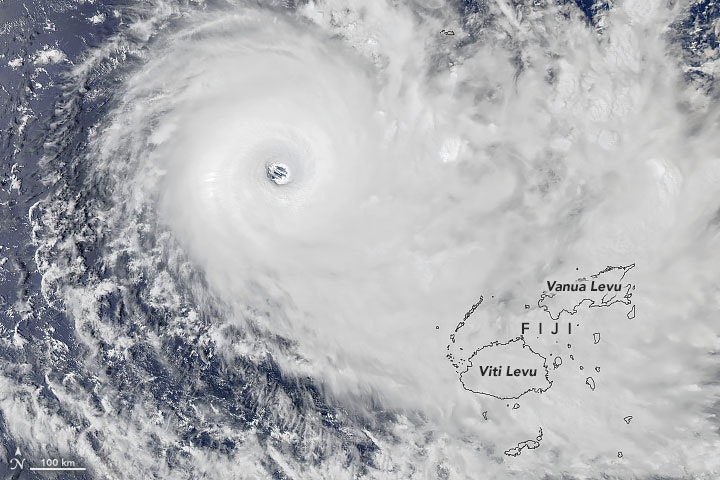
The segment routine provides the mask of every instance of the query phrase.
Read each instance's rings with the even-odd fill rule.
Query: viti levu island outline
[[[637,314],[632,298],[636,286],[628,280],[631,270],[636,267],[634,263],[626,266],[608,266],[595,274],[568,282],[548,278],[536,303],[537,307],[531,304],[524,304],[516,319],[485,317],[477,319],[478,309],[486,308],[488,304],[484,295],[469,309],[450,335],[450,341],[446,347],[446,357],[453,367],[463,389],[479,397],[490,409],[482,413],[484,419],[492,418],[492,406],[517,411],[522,406],[518,401],[545,394],[558,382],[583,382],[584,389],[591,394],[599,387],[596,378],[602,372],[597,352],[603,338],[601,321],[593,321],[593,315],[604,307],[614,322],[631,321]],[[525,450],[537,449],[546,433],[541,425],[533,428],[536,433],[531,439],[523,438],[503,452],[510,457],[517,457]],[[482,332],[491,331],[495,333],[501,330],[517,334],[504,338],[483,338]],[[558,379],[557,372],[564,364],[573,370],[572,374]],[[618,418],[629,426],[632,416],[625,413]],[[532,319],[527,319],[522,313],[534,312]],[[573,346],[575,338],[581,344],[582,348]],[[460,340],[467,330],[474,331],[465,335],[465,341]],[[481,322],[491,322],[495,326],[485,325]],[[618,458],[622,458],[622,452],[617,451]],[[490,301],[496,301],[492,295]]]

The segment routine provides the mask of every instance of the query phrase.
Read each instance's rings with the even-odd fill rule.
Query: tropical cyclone
[[[38,188],[23,187],[17,205],[27,205],[48,194],[18,225],[30,221],[42,280],[32,275],[29,253],[21,249],[22,290],[39,288],[52,307],[66,310],[67,329],[48,307],[38,345],[24,340],[36,324],[33,298],[6,302],[17,314],[5,323],[6,374],[2,380],[5,445],[28,444],[35,458],[45,458],[42,445],[56,444],[59,451],[87,452],[95,477],[116,478],[268,478],[467,478],[482,470],[487,477],[556,476],[700,476],[717,460],[716,421],[709,416],[716,395],[713,266],[717,244],[718,142],[712,108],[706,122],[679,86],[684,73],[665,41],[679,5],[625,2],[610,8],[603,34],[572,15],[573,2],[529,2],[507,9],[503,2],[380,1],[359,6],[345,0],[305,2],[117,2],[116,33],[79,59],[68,53],[77,77],[53,79],[69,89],[33,103],[53,105],[28,124],[26,138],[46,148],[24,153],[45,165]],[[523,321],[548,322],[545,311],[522,307],[546,288],[540,272],[561,272],[573,265],[633,257],[643,264],[643,302],[636,320],[615,319],[617,308],[579,308],[572,325],[553,337],[554,325],[526,338],[536,352],[566,359],[545,395],[523,395],[520,406],[461,389],[457,375],[469,368],[465,358],[484,345],[516,337]],[[490,285],[496,299],[476,311],[448,350],[454,369],[436,360],[444,344],[440,325]],[[523,380],[533,387],[540,378],[514,362],[486,362],[484,382]],[[512,465],[498,461],[503,449],[535,437],[539,424],[547,434],[542,446]],[[576,292],[561,287],[546,304],[573,310]],[[615,289],[591,297],[597,303],[624,299]],[[604,360],[594,393],[583,381]],[[607,413],[624,429],[621,446],[602,441],[620,434]],[[617,419],[632,412],[640,419],[629,428]],[[602,331],[602,343],[589,347],[593,329]],[[30,70],[21,79],[37,94]],[[610,273],[596,285],[618,283]],[[57,32],[78,39],[59,22]],[[6,111],[30,117],[10,104]],[[456,36],[437,33],[451,27]]]

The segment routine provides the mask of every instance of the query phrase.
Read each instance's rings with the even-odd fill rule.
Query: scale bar
[[[86,471],[86,467],[32,467],[28,469],[31,471]]]

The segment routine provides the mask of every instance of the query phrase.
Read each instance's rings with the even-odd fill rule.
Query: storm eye
[[[267,165],[266,170],[267,177],[277,185],[282,185],[286,184],[290,182],[290,172],[288,166],[282,163],[273,162]]]

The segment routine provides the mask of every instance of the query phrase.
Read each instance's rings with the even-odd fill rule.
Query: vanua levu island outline
[[[480,307],[484,300],[483,295],[469,310],[450,336],[451,343],[447,345],[447,358],[456,370],[463,389],[475,394],[484,395],[499,399],[518,399],[528,393],[542,394],[551,388],[553,383],[549,377],[549,371],[546,358],[535,351],[527,344],[523,335],[502,342],[497,340],[478,348],[467,358],[458,358],[450,350],[456,342],[456,335],[466,324],[471,315]],[[619,303],[631,306],[627,314],[627,319],[634,319],[636,311],[631,299],[635,284],[623,284],[628,272],[635,267],[634,263],[627,266],[608,266],[601,271],[589,277],[581,277],[571,283],[562,283],[555,281],[547,281],[548,290],[542,292],[537,304],[552,320],[557,321],[562,314],[575,315],[584,303],[589,308],[606,307]],[[542,360],[542,365],[537,364],[535,368],[517,369],[502,364],[499,368],[489,365],[480,366],[480,356],[485,352],[499,353],[498,348],[513,347],[519,347],[525,362],[529,359]],[[480,376],[484,378],[502,377],[505,368],[505,376],[535,380],[542,378],[546,383],[539,385],[514,385],[502,393],[484,387],[480,388],[469,381],[469,374],[473,368],[480,369]],[[542,427],[540,433],[536,439],[522,442],[504,453],[509,456],[517,456],[525,449],[539,448],[542,437]],[[594,392],[596,383],[592,377],[586,377],[586,383]],[[537,369],[543,374],[538,377]]]
[[[636,267],[634,263],[625,267],[621,266],[616,267],[608,266],[603,270],[587,278],[581,277],[571,283],[561,283],[554,281],[547,281],[548,290],[542,293],[537,303],[539,307],[547,313],[552,320],[559,320],[561,314],[566,313],[570,315],[575,315],[581,305],[587,302],[589,308],[607,307],[617,303],[632,305],[631,297],[635,288],[635,284],[622,285],[623,281],[630,270]],[[553,305],[547,305],[561,292],[570,292],[574,300],[569,301],[570,308],[561,307],[553,309]],[[612,283],[601,283],[600,276],[609,276],[613,274],[620,276],[618,280]],[[634,316],[634,305],[631,310]]]

